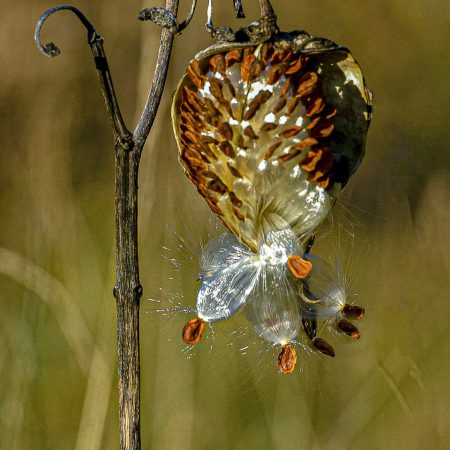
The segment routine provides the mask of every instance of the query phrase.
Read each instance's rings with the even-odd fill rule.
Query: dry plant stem
[[[36,28],[35,39],[38,47],[46,56],[57,56],[60,52],[54,43],[43,46],[40,39],[40,31],[45,20],[53,13],[62,10],[68,10],[75,14],[86,28],[88,33],[87,37],[94,59],[101,87],[113,132],[115,145],[115,200],[116,222],[116,283],[114,289],[114,296],[116,300],[118,331],[118,373],[119,395],[120,448],[126,450],[140,450],[140,362],[139,339],[139,310],[142,287],[139,280],[137,227],[138,213],[138,172],[141,153],[155,117],[161,98],[167,73],[175,31],[163,29],[153,82],[144,111],[133,135],[126,127],[121,114],[103,46],[103,39],[84,15],[75,7],[64,5],[49,10],[41,16]],[[178,8],[178,0],[167,0],[165,8],[175,16]]]

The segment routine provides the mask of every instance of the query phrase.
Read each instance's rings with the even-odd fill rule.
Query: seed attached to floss
[[[297,359],[296,352],[294,346],[291,344],[284,344],[282,349],[278,356],[278,367],[283,374],[293,374],[296,365]]]
[[[333,348],[325,339],[321,338],[318,338],[314,339],[313,344],[316,349],[322,353],[326,355],[334,358],[335,356],[335,352]]]
[[[359,306],[347,304],[345,304],[342,310],[343,315],[348,319],[357,320],[359,320],[363,318],[365,314],[365,308]]]
[[[349,336],[354,339],[359,339],[360,335],[358,329],[349,321],[344,319],[340,319],[338,323],[338,327],[341,331]]]
[[[206,323],[203,319],[199,318],[195,318],[186,323],[183,328],[182,335],[183,340],[186,344],[195,345],[200,341],[202,337],[206,327]]]
[[[287,264],[293,276],[298,279],[303,279],[308,276],[312,269],[312,263],[304,259],[297,255],[292,255],[288,257]]]

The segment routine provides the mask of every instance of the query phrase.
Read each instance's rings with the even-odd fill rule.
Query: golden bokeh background
[[[176,39],[168,79],[158,117],[143,155],[140,174],[140,247],[141,279],[144,289],[141,320],[142,404],[142,441],[144,449],[439,449],[450,447],[449,234],[450,213],[449,102],[449,59],[450,25],[446,0],[345,0],[273,0],[282,30],[301,28],[349,47],[361,65],[375,99],[375,113],[369,134],[366,158],[344,192],[334,221],[338,228],[340,218],[355,236],[343,251],[360,304],[366,306],[366,317],[359,327],[363,337],[356,343],[341,337],[332,338],[337,358],[300,354],[301,370],[289,377],[278,375],[270,352],[242,329],[240,320],[217,326],[214,346],[207,343],[188,359],[179,342],[184,315],[167,318],[151,311],[157,298],[167,305],[170,294],[183,293],[186,306],[193,306],[195,293],[195,255],[177,252],[177,234],[190,243],[205,238],[211,215],[180,170],[170,117],[170,97],[188,61],[196,52],[212,43],[204,28],[207,1],[202,0],[192,24]],[[84,30],[69,12],[57,12],[43,28],[42,40],[56,42],[63,54],[51,60],[39,54],[33,43],[34,26],[40,14],[55,3],[44,1],[2,2],[0,102],[1,167],[0,302],[0,449],[118,449],[117,378],[115,308],[112,292],[114,281],[114,193],[113,144]],[[76,2],[105,38],[105,46],[124,115],[130,128],[136,124],[150,84],[159,40],[159,27],[135,20],[139,10],[155,2],[104,0]],[[235,25],[231,0],[216,2],[215,23]],[[258,17],[256,0],[243,2],[249,21]],[[174,272],[163,254],[181,261],[181,270]],[[182,1],[180,17],[188,11],[188,2]],[[334,248],[331,232],[323,245]],[[237,349],[248,346],[247,356]]]

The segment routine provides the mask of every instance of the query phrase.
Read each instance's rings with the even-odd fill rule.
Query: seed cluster
[[[240,210],[243,202],[233,189],[235,179],[246,179],[251,183],[253,174],[245,160],[254,162],[253,167],[263,161],[276,161],[291,168],[297,165],[308,174],[308,181],[317,183],[320,188],[329,189],[333,186],[333,170],[335,159],[329,145],[334,129],[333,121],[337,110],[325,100],[321,84],[320,67],[311,55],[297,54],[290,49],[276,49],[270,42],[258,46],[218,53],[203,61],[193,60],[187,68],[187,76],[181,88],[179,108],[179,126],[180,159],[189,177],[214,212],[220,216],[225,215],[218,201],[226,197],[236,218],[243,222],[246,213]]]

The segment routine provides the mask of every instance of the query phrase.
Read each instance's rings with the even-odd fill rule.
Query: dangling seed
[[[183,341],[187,344],[194,345],[198,343],[201,339],[203,335],[204,331],[206,327],[206,323],[203,319],[195,318],[186,323],[183,328],[182,335]]]
[[[302,325],[304,330],[307,335],[311,340],[315,338],[317,330],[317,321],[316,319],[312,319],[302,318]]]
[[[288,257],[287,264],[293,276],[298,279],[302,279],[306,278],[312,269],[312,263],[309,261],[304,259],[297,255],[292,255]]]
[[[363,318],[365,314],[365,308],[359,306],[347,304],[345,304],[342,310],[343,315],[348,319],[359,320]]]
[[[354,339],[359,339],[360,335],[358,329],[349,321],[344,319],[340,319],[338,323],[338,327],[341,331],[349,336]]]
[[[315,338],[313,342],[314,347],[319,351],[324,354],[331,357],[335,357],[335,352],[333,348],[325,339],[321,338]]]
[[[284,344],[282,349],[278,356],[278,367],[283,374],[292,374],[295,368],[297,360],[297,357],[295,349],[292,344]]]

